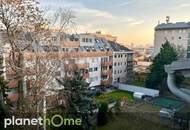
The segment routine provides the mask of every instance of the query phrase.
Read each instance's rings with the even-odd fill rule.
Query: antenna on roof
[[[166,23],[168,24],[170,21],[170,16],[166,16]]]

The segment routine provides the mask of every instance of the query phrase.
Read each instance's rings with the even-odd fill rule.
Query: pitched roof
[[[108,42],[113,50],[114,51],[133,51],[128,48],[122,45],[121,45],[118,43],[112,41],[108,41]]]

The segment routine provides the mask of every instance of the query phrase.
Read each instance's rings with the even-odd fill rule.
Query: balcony
[[[113,61],[108,61],[106,62],[101,62],[101,65],[104,66],[108,66],[113,64]]]
[[[87,63],[83,63],[85,64],[76,64],[78,69],[84,69],[89,68],[89,64]]]
[[[101,71],[101,75],[107,75],[112,76],[112,69],[108,69],[110,70],[103,70]]]
[[[112,78],[107,79],[109,80],[103,80],[101,81],[101,85],[107,86],[105,85],[111,85],[112,83]]]
[[[18,80],[13,80],[11,81],[6,85],[10,88],[16,88],[18,85]]]
[[[65,70],[76,70],[85,69],[89,68],[89,64],[88,63],[78,64],[72,63],[68,63],[70,64],[64,64]]]

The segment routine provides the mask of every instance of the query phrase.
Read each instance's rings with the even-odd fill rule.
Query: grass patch
[[[133,101],[133,94],[129,92],[126,91],[116,90],[115,91],[108,93],[103,94],[99,96],[95,97],[96,100],[101,102],[101,101],[110,103],[111,102],[115,101],[116,100],[120,100],[124,98],[127,98],[129,102]]]
[[[171,129],[167,127],[160,124],[161,123],[156,123],[143,119],[137,115],[133,114],[122,113],[124,114],[120,114],[111,119],[110,120],[105,126],[98,126],[96,130],[171,130]]]

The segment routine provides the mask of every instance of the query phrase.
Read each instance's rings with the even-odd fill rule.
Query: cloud
[[[190,3],[183,3],[185,4],[181,4],[178,6],[179,8],[190,7]]]
[[[190,3],[184,3],[182,4],[177,5],[173,8],[176,9],[180,9],[190,7]]]
[[[114,19],[114,17],[111,13],[104,11],[97,10],[95,9],[91,9],[85,7],[78,9],[74,9],[75,12],[80,14],[92,17],[99,17],[102,18],[100,17],[105,18]]]
[[[124,2],[119,4],[113,7],[122,7],[130,4],[132,1],[131,1],[127,0],[129,1],[124,1]]]
[[[135,21],[130,23],[130,25],[134,26],[135,25],[140,25],[144,23],[144,20],[138,20],[140,21]]]

